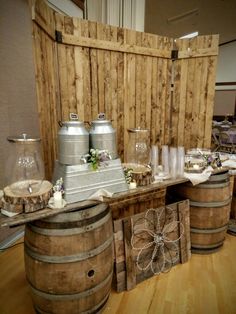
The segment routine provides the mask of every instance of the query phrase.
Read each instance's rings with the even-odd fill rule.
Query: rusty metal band
[[[30,288],[31,288],[33,293],[38,296],[48,300],[56,301],[71,300],[76,300],[83,299],[94,294],[98,291],[105,287],[111,281],[113,273],[111,272],[104,280],[93,288],[77,293],[69,294],[52,294],[39,290],[35,288],[30,284]],[[107,298],[107,294],[104,299],[103,299],[101,303]]]
[[[35,260],[48,263],[60,264],[63,263],[69,263],[86,260],[86,259],[91,258],[98,255],[108,248],[112,243],[113,241],[113,235],[108,239],[103,243],[103,244],[92,250],[85,252],[77,254],[72,255],[60,256],[55,256],[45,255],[39,254],[33,251],[28,244],[25,244],[25,253]]]
[[[35,226],[31,224],[27,224],[27,228],[31,229],[34,232],[38,234],[49,236],[66,236],[80,234],[99,228],[111,219],[111,215],[109,211],[106,216],[95,222],[91,224],[86,225],[82,227],[75,228],[61,229],[50,229],[42,228]]]
[[[200,202],[190,201],[190,206],[197,207],[222,207],[230,204],[231,202],[231,198],[228,199],[224,201],[212,202]]]

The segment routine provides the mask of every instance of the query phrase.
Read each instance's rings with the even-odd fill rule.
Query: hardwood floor
[[[134,289],[128,292],[118,293],[112,291],[111,295],[103,314],[181,314],[236,314],[236,237],[227,235],[223,248],[219,252],[209,255],[198,255],[194,254],[188,263],[175,266],[169,273],[154,277],[140,284]],[[0,314],[31,314],[35,313],[33,307],[27,283],[25,277],[24,268],[23,245],[19,245],[10,249],[0,254]]]

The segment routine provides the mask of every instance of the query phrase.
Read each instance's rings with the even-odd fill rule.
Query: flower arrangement
[[[213,168],[218,168],[222,167],[221,159],[220,158],[220,154],[217,152],[216,152],[212,154],[205,154],[200,151],[202,150],[199,150],[200,154],[201,154],[205,161],[207,166],[211,166]]]
[[[56,192],[61,192],[62,195],[64,192],[63,179],[61,178],[57,180],[55,185],[53,186],[53,190],[54,194]]]
[[[125,179],[128,185],[129,184],[132,182],[132,173],[133,169],[131,168],[125,167],[124,165],[123,169],[125,177]]]
[[[98,168],[102,166],[106,166],[108,161],[111,160],[111,156],[109,152],[106,150],[90,149],[90,153],[88,157],[88,162],[91,163],[91,166],[94,171],[98,170]]]

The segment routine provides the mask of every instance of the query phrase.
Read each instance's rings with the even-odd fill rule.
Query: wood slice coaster
[[[151,168],[149,166],[132,163],[127,163],[123,164],[123,167],[130,169],[132,169],[131,173],[132,177],[133,180],[136,181],[137,186],[145,186],[150,184],[154,181],[154,177],[153,177]]]
[[[25,195],[17,195],[13,193],[9,186],[5,187],[3,191],[4,195],[1,200],[1,207],[6,211],[12,213],[22,213],[33,212],[40,209],[47,207],[47,205],[52,193],[52,184],[48,181],[43,181],[40,187],[40,190],[36,193],[29,194]]]
[[[236,220],[234,219],[230,219],[228,226],[227,234],[228,233],[232,235],[236,236]]]

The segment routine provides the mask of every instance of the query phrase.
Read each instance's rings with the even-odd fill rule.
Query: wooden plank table
[[[56,215],[60,213],[67,212],[77,209],[82,209],[101,203],[98,201],[86,200],[66,205],[64,208],[57,209],[57,208],[53,209],[49,208],[42,209],[31,213],[24,213],[17,215],[13,217],[7,217],[1,214],[0,215],[0,228],[5,227],[13,227],[21,225],[27,223],[31,221],[37,220]],[[148,192],[157,191],[155,190],[166,188],[170,186],[186,182],[189,180],[185,178],[174,179],[166,180],[162,182],[153,183],[147,186],[138,187],[134,189],[123,192],[115,193],[112,198],[108,198],[104,199],[104,202],[108,203],[110,202],[122,200],[126,197],[133,196]]]

